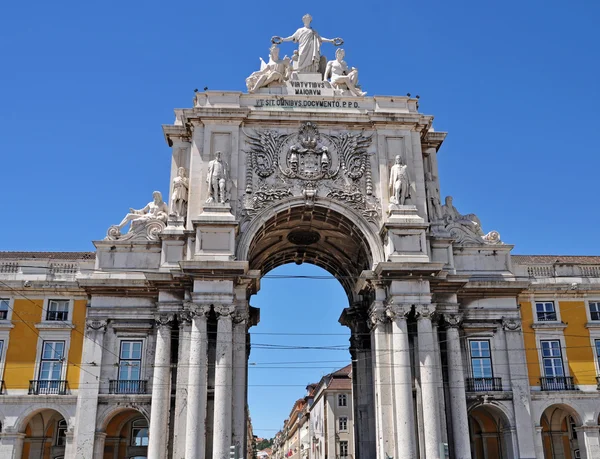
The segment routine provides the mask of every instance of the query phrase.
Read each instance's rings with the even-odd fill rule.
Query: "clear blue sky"
[[[347,63],[360,69],[362,87],[371,94],[420,94],[422,112],[436,116],[435,129],[450,132],[439,156],[442,193],[455,196],[454,205],[463,213],[478,213],[485,231],[499,230],[505,242],[515,244],[514,253],[600,254],[598,194],[599,146],[594,137],[600,123],[598,28],[600,4],[591,1],[413,2],[250,2],[56,1],[7,2],[0,15],[0,124],[2,179],[0,183],[6,218],[0,230],[0,250],[94,250],[90,240],[103,238],[109,225],[119,222],[129,207],[143,207],[155,188],[168,195],[170,151],[163,139],[161,125],[173,122],[173,108],[190,107],[194,88],[245,90],[244,80],[268,54],[271,35],[289,35],[301,25],[301,16],[309,11],[314,17],[313,26],[325,37],[343,37]],[[265,332],[328,330],[332,333],[344,332],[336,320],[346,301],[339,286],[330,281],[315,281],[308,287],[294,281],[266,280],[254,304],[263,308],[263,322],[256,331]],[[302,387],[250,390],[251,412],[257,429],[279,427],[295,399],[303,395]],[[308,351],[255,351],[250,361],[311,361]],[[324,369],[317,362],[308,370],[287,370],[278,372],[302,386],[341,364]],[[256,368],[250,371],[251,381],[280,381],[277,371]],[[288,343],[291,337],[255,335],[253,343]],[[312,343],[347,344],[346,336],[310,337]],[[294,305],[280,295],[295,288]],[[324,53],[333,58],[333,46],[324,45]],[[328,355],[317,353],[318,360],[336,360]],[[347,352],[331,351],[333,355],[348,358]],[[282,51],[290,55],[294,47],[286,44]],[[281,268],[296,273],[307,267]]]

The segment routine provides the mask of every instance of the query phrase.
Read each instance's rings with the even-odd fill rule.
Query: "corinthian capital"
[[[416,310],[417,318],[418,320],[425,319],[433,320],[435,317],[435,305],[433,304],[419,304],[421,305],[416,305]]]
[[[175,315],[173,314],[159,314],[155,316],[155,323],[157,327],[167,326],[171,326],[175,319]]]
[[[236,325],[237,324],[244,322],[248,322],[249,317],[249,313],[246,311],[235,310],[232,315],[233,321]]]
[[[458,328],[462,323],[464,318],[462,313],[451,313],[443,315],[448,326],[454,328]]]
[[[224,318],[231,318],[231,317],[235,310],[235,306],[230,304],[225,305],[221,304],[222,305],[215,305],[214,308],[215,312],[219,318],[223,317]]]
[[[521,330],[521,323],[520,319],[516,318],[511,318],[503,317],[502,320],[502,324],[503,330],[508,331],[517,331]]]
[[[384,324],[388,319],[384,309],[375,309],[369,312],[369,320],[368,324],[370,329],[373,330],[377,328],[380,324]]]
[[[105,332],[107,327],[107,320],[90,319],[86,319],[86,328],[92,330]]]
[[[392,304],[387,307],[385,311],[387,316],[393,321],[401,319],[406,319],[410,313],[412,308],[412,304],[402,304],[394,305]]]

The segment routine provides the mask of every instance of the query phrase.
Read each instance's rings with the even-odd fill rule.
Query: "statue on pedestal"
[[[149,202],[144,208],[138,210],[130,208],[128,213],[118,225],[114,225],[109,228],[107,234],[107,239],[112,240],[123,239],[131,239],[138,235],[142,235],[150,240],[156,240],[158,233],[165,228],[169,210],[162,198],[162,194],[158,191],[153,191],[153,201]],[[127,234],[123,235],[120,230],[130,222],[132,223]]]
[[[298,29],[293,35],[284,38],[277,36],[272,37],[271,41],[275,44],[292,41],[299,44],[298,53],[298,59],[293,69],[298,73],[322,73],[325,69],[325,58],[320,55],[320,47],[323,42],[331,43],[338,47],[344,43],[341,38],[328,39],[320,36],[317,31],[311,28],[312,16],[309,14],[305,14],[302,19],[304,26]]]
[[[365,96],[366,93],[357,88],[358,82],[358,69],[352,67],[350,69],[344,60],[345,52],[342,48],[336,50],[336,60],[328,61],[324,75],[324,79],[326,82],[330,78],[330,83],[334,90],[338,90],[342,91],[346,89],[356,96]]]
[[[246,80],[247,89],[249,93],[253,93],[260,88],[265,87],[274,82],[282,83],[288,80],[291,72],[291,59],[286,55],[283,60],[279,59],[279,47],[275,44],[270,47],[270,55],[269,62],[265,63],[260,57],[261,63],[261,70],[252,73]]]
[[[404,205],[407,198],[410,198],[410,180],[407,165],[402,165],[402,160],[400,155],[395,156],[395,164],[391,167],[389,183],[390,201],[391,204],[400,205]]]
[[[217,150],[215,159],[209,162],[207,175],[208,191],[208,198],[205,203],[213,203],[215,200],[223,205],[227,200],[226,191],[226,187],[228,176],[228,166],[222,159],[222,152]]]
[[[187,208],[189,184],[185,167],[178,167],[178,174],[173,181],[173,189],[171,197],[170,210],[170,215],[178,217],[185,217],[187,214]]]

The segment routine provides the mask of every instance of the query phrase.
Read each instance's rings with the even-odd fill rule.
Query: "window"
[[[64,419],[61,419],[57,424],[55,443],[55,446],[64,446],[66,445],[66,441],[67,423]]]
[[[598,363],[600,366],[600,339],[596,339],[595,342],[596,354]],[[1,352],[0,354],[1,356]]]
[[[346,457],[349,455],[348,450],[348,441],[340,441],[340,456],[342,457]]]
[[[140,380],[141,376],[142,343],[143,341],[121,341],[119,360],[119,367],[118,380]]]
[[[471,366],[473,378],[489,378],[493,377],[493,373],[491,359],[490,342],[487,340],[473,340],[469,341],[470,351]]]
[[[536,315],[538,321],[558,321],[557,316],[555,308],[554,302],[536,302]]]
[[[590,302],[589,305],[590,315],[590,319],[593,321],[600,321],[600,302]]]
[[[5,320],[8,318],[9,304],[9,299],[0,299],[0,320]]]
[[[347,424],[348,418],[346,417],[340,417],[339,420],[339,431],[347,431]]]
[[[560,377],[564,376],[564,371],[560,345],[560,341],[555,340],[541,341],[544,372],[544,377]]]
[[[132,422],[131,439],[131,446],[136,446],[140,447],[144,446],[148,446],[148,425],[146,419],[138,419]]]
[[[3,353],[4,347],[4,341],[2,340],[0,340],[0,365],[2,362]]]
[[[48,305],[46,320],[51,321],[65,321],[68,319],[69,305],[69,300],[49,300]]]
[[[62,341],[44,341],[43,343],[40,367],[39,372],[39,382],[38,389],[39,393],[54,393],[60,391],[60,385],[56,382],[61,380],[62,374],[64,355],[64,349],[65,343]]]
[[[347,395],[345,394],[338,394],[338,406],[343,407],[347,406]]]

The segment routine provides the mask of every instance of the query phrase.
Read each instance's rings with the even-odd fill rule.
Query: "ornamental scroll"
[[[311,206],[317,197],[327,197],[341,202],[359,212],[369,221],[376,223],[380,216],[380,207],[378,199],[373,196],[373,189],[369,154],[367,150],[371,143],[373,136],[366,136],[362,133],[349,133],[329,134],[321,133],[315,123],[305,121],[295,133],[282,133],[272,130],[260,130],[250,133],[246,132],[249,148],[245,150],[247,160],[246,195],[242,200],[245,212],[251,216],[274,201],[294,196],[305,196],[307,206]]]

